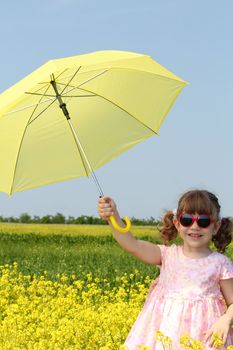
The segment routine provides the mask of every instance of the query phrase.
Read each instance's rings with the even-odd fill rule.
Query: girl
[[[213,339],[212,335],[217,333],[222,339],[225,347],[233,344],[233,293],[233,264],[227,257],[222,254],[232,238],[231,233],[233,226],[231,218],[220,218],[220,207],[217,197],[213,194],[204,190],[193,190],[185,193],[179,200],[176,212],[168,211],[163,218],[163,223],[160,229],[161,235],[166,245],[159,245],[144,241],[135,239],[130,232],[125,234],[119,233],[112,228],[115,238],[122,247],[144,262],[149,264],[160,265],[160,276],[151,286],[150,290],[145,303],[125,342],[126,348],[132,350],[138,350],[140,345],[149,346],[151,350],[163,350],[163,345],[155,340],[155,332],[159,330],[171,338],[175,350],[180,349],[179,340],[184,333],[203,343],[205,350],[213,349]],[[112,214],[120,226],[125,226],[118,213],[115,202],[109,197],[104,197],[99,199],[98,207],[100,216],[106,220]],[[175,238],[178,232],[183,242],[181,246],[173,244],[168,247],[167,242]],[[211,239],[219,252],[210,251],[209,244]]]

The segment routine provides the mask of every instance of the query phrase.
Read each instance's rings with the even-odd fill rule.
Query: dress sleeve
[[[169,246],[158,244],[158,246],[161,252],[161,264],[163,264],[165,260],[167,252],[167,251],[169,248]]]
[[[233,278],[233,264],[232,262],[228,257],[224,256],[224,257],[221,268],[220,279],[228,279]]]

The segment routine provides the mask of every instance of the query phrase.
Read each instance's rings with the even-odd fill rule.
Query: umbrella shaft
[[[50,82],[53,87],[56,94],[56,97],[59,103],[59,105],[63,112],[68,122],[78,148],[82,158],[84,158],[85,162],[83,160],[83,164],[86,171],[85,163],[88,166],[91,176],[93,180],[97,187],[100,196],[103,197],[104,195],[97,178],[86,155],[81,143],[75,130],[68,112],[66,105],[63,101],[61,95],[58,90],[57,87],[54,77],[51,77],[51,82]]]
[[[89,169],[91,176],[93,180],[96,185],[99,192],[99,194],[102,198],[104,195],[104,194],[99,183],[97,178],[86,155],[81,143],[75,130],[72,123],[71,119],[69,118],[68,122],[70,126],[72,133],[78,146],[79,150],[80,150]]]
[[[62,109],[63,113],[68,121],[70,118],[69,113],[66,107],[66,105],[63,101],[59,92],[57,88],[55,80],[51,80],[51,82],[50,82],[53,87],[56,94],[57,100],[58,98],[60,108]]]

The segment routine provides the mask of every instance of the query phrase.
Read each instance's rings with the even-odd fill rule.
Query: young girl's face
[[[207,248],[210,240],[211,240],[214,234],[216,234],[220,226],[220,222],[213,221],[212,219],[208,227],[203,227],[202,223],[203,219],[208,219],[205,217],[203,217],[196,213],[195,214],[187,215],[186,216],[187,221],[192,219],[192,223],[187,226],[185,221],[183,222],[182,217],[178,216],[179,217],[174,218],[174,223],[178,232],[179,232],[181,238],[183,239],[184,243],[191,247],[196,248]]]

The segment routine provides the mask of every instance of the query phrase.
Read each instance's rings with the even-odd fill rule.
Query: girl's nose
[[[191,228],[197,230],[198,229],[199,231],[200,228],[196,221],[196,219],[190,227]]]

